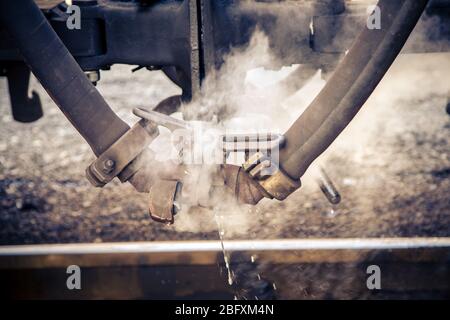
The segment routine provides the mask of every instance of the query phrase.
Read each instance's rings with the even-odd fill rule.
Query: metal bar
[[[225,250],[230,251],[280,251],[303,250],[392,250],[397,249],[450,248],[450,237],[433,237],[431,238],[339,238],[317,239],[290,239],[268,240],[230,240],[224,242]],[[222,247],[220,241],[175,241],[157,242],[127,242],[105,243],[54,244],[0,246],[0,257],[9,256],[44,255],[69,255],[92,254],[129,253],[157,253],[222,252]]]

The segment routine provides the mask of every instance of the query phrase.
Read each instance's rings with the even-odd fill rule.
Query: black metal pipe
[[[121,136],[128,130],[129,126],[114,113],[100,94],[91,83],[50,25],[45,17],[35,3],[31,0],[22,0],[20,1],[0,1],[0,21],[9,34],[13,37],[21,54],[33,73],[39,80],[45,89],[61,110],[89,144],[96,155],[100,155]]]
[[[347,54],[323,89],[311,104],[289,129],[285,134],[286,146],[280,153],[280,164],[284,171],[293,178],[300,178],[312,162],[330,145],[349,123],[369,97],[383,77],[401,50],[425,8],[429,0],[380,0],[378,6],[381,12],[381,29],[372,29],[365,28],[359,35]]]

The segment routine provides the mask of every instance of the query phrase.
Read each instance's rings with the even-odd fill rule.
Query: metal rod
[[[382,249],[386,250],[395,249],[444,248],[450,248],[450,237],[414,238],[403,238],[338,238],[316,239],[290,239],[268,240],[230,240],[225,242],[224,245],[227,251],[279,251],[302,250],[361,250]],[[131,253],[210,252],[222,252],[221,241],[166,241],[162,242],[156,241],[154,242],[127,242],[103,243],[57,244],[22,245],[4,246],[0,246],[0,256],[53,255],[58,254],[67,255],[90,254]]]
[[[319,168],[318,171],[318,175],[316,179],[319,186],[321,190],[327,199],[332,205],[336,205],[340,203],[341,199],[341,196],[339,192],[330,178],[323,168]]]

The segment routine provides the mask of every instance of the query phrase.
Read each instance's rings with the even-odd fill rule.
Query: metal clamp
[[[96,187],[102,187],[123,171],[151,142],[159,134],[156,126],[151,125],[148,121],[143,119],[137,123],[121,137],[109,148],[94,161],[86,170],[87,179]],[[136,170],[139,168],[133,168]]]
[[[287,197],[301,186],[301,181],[293,179],[286,174],[278,164],[273,161],[270,156],[261,152],[257,152],[249,157],[242,167],[253,179],[257,181],[264,191],[263,193],[265,197],[272,199],[274,198],[281,201],[287,198]]]
[[[178,181],[166,180],[158,180],[151,188],[149,194],[149,211],[151,218],[156,221],[165,223],[170,224],[174,222],[174,216],[180,208],[180,204],[177,201],[181,194],[182,183]]]
[[[91,184],[97,187],[102,187],[113,179],[114,177],[119,176],[120,180],[123,182],[133,175],[143,165],[143,161],[140,161],[139,156],[155,138],[159,135],[158,126],[160,125],[166,127],[172,131],[180,128],[189,129],[189,125],[185,122],[160,113],[142,108],[134,108],[133,113],[142,119],[137,123],[120,138],[107,150],[96,159],[86,170],[86,175]]]
[[[271,197],[281,201],[285,199],[292,193],[298,189],[301,185],[301,180],[295,180],[290,177],[278,166],[278,170],[273,174],[267,178],[258,182],[263,188]]]

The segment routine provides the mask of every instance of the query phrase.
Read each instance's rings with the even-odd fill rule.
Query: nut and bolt
[[[113,160],[109,159],[108,159],[103,162],[103,172],[107,174],[111,173],[114,170],[115,166],[115,162]]]

